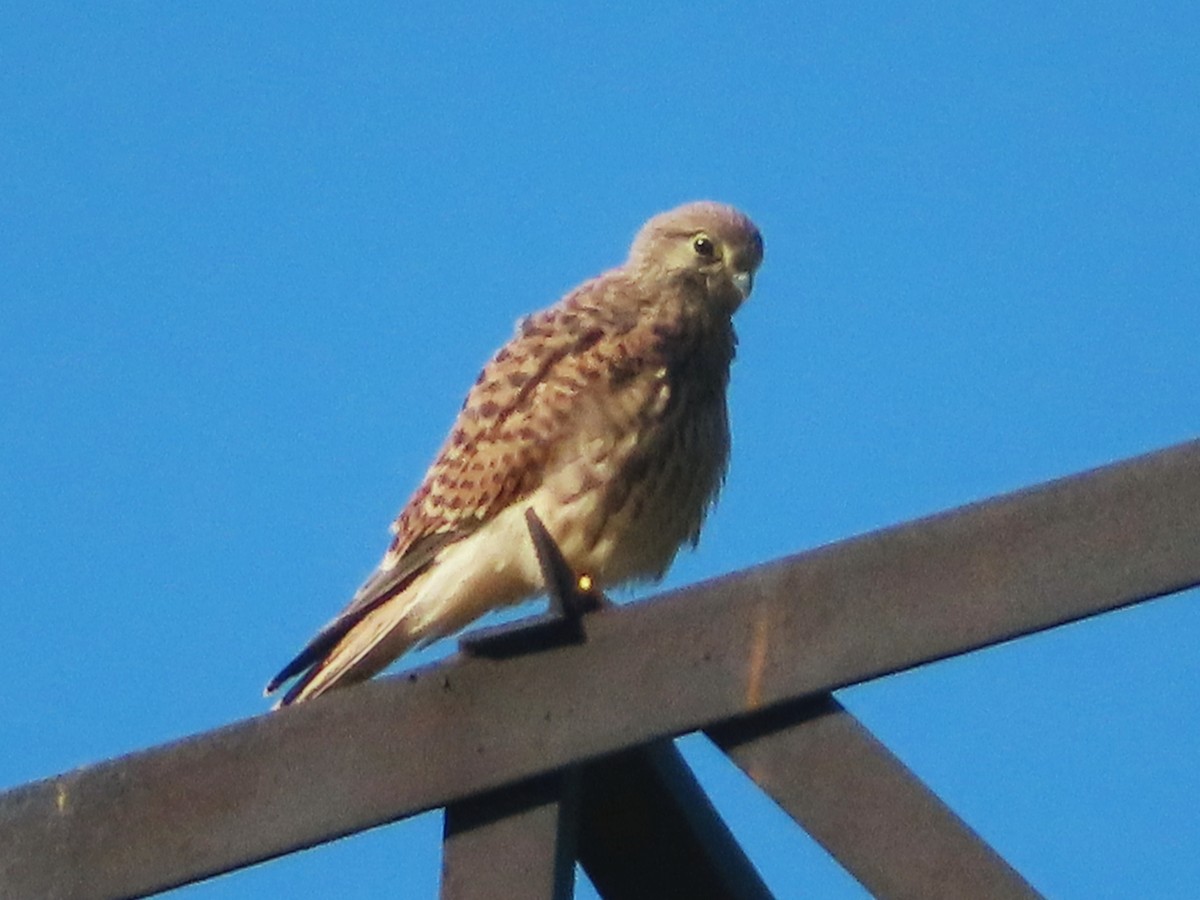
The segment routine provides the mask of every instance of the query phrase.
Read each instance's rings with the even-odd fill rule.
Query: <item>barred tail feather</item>
[[[384,668],[394,659],[412,646],[418,639],[406,626],[405,618],[411,610],[412,603],[406,603],[399,597],[393,597],[389,603],[384,603],[368,612],[319,655],[276,704],[275,708],[314,698],[335,687],[340,687],[366,680]]]
[[[383,573],[369,581],[349,608],[329,625],[267,685],[268,695],[292,677],[300,676],[277,703],[276,708],[311,699],[331,689],[357,683],[373,676],[406,650],[455,633],[487,611],[525,600],[542,590],[540,570],[524,522],[523,508],[511,507],[471,535],[441,548],[434,559],[400,581]]]

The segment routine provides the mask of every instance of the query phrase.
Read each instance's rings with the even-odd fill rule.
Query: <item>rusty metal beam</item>
[[[939,799],[829,693],[709,727],[707,735],[877,897],[969,897],[990,900],[1039,896],[1025,880]],[[769,892],[674,746],[660,741],[586,766],[581,859],[594,884],[609,898],[678,896],[722,898],[769,897]],[[605,596],[583,591],[557,545],[532,509],[526,517],[548,590],[552,614],[540,621],[523,619],[464,642],[474,651],[496,656],[517,645],[527,652],[585,638],[581,617],[585,609],[612,606]]]
[[[876,898],[973,898],[977,900],[1029,900],[1041,895],[829,694],[709,728],[706,733],[753,780],[837,859]]]
[[[1200,442],[1192,442],[1131,461],[853,539],[586,619],[587,641],[506,660],[460,659],[361,686],[182,741],[21,787],[0,796],[0,883],[16,896],[75,897],[141,894],[216,874],[643,743],[1196,585],[1200,570]]]

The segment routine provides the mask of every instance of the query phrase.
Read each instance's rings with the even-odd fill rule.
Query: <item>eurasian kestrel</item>
[[[285,705],[369,678],[409,648],[455,632],[489,610],[529,598],[543,590],[542,578],[523,514],[528,507],[536,511],[572,567],[601,587],[661,578],[683,543],[694,542],[724,478],[730,443],[725,393],[736,342],[731,316],[749,294],[764,249],[758,229],[741,211],[713,202],[695,202],[653,217],[639,230],[624,264],[582,284],[553,306],[522,319],[513,338],[487,363],[471,390],[441,452],[392,526],[394,537],[379,566],[349,603],[268,685],[267,694],[299,675],[278,705]]]

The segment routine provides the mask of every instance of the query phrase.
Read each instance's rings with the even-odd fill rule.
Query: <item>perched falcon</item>
[[[736,209],[713,202],[695,202],[653,217],[639,230],[624,264],[583,283],[553,306],[522,319],[515,335],[485,366],[466,399],[444,447],[392,527],[394,537],[379,566],[349,603],[267,686],[268,694],[297,677],[278,705],[285,705],[369,678],[409,648],[455,632],[489,610],[531,598],[544,588],[524,512],[533,508],[574,570],[602,589],[628,581],[660,579],[683,543],[694,543],[723,480],[730,448],[726,391],[736,340],[730,317],[748,296],[763,255],[762,238],[752,221]]]

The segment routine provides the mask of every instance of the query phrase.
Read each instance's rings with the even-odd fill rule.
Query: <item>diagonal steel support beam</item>
[[[444,831],[441,900],[570,900],[574,892],[578,790],[578,775],[573,771],[543,776],[459,801],[446,809]]]
[[[880,898],[973,898],[977,900],[1027,900],[1041,896],[1016,871],[956,815],[832,696],[828,694],[709,728],[706,733],[751,778],[838,860],[873,896]]]
[[[773,896],[716,810],[677,749],[669,742],[661,742],[614,755],[586,766],[579,841],[580,863],[601,895],[609,900],[640,900],[644,898],[684,897],[696,900],[769,900]]]

